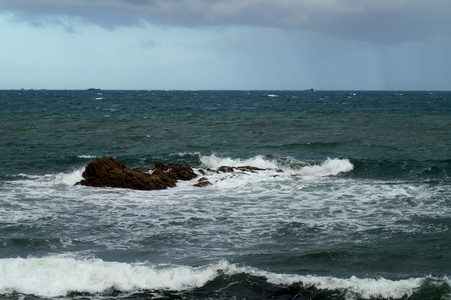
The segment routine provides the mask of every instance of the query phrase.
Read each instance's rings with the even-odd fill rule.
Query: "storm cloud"
[[[147,23],[152,25],[172,27],[215,27],[246,26],[279,28],[314,32],[342,38],[380,43],[394,43],[421,39],[429,36],[448,35],[451,22],[447,15],[451,8],[451,1],[445,0],[318,0],[283,0],[279,1],[267,0],[63,0],[1,0],[0,9],[3,13],[10,13],[15,21],[26,22],[36,26],[44,26],[50,24],[59,24],[69,29],[79,23],[92,24],[111,29],[119,27],[143,26]]]
[[[82,88],[93,86],[114,89],[305,89],[396,89],[449,90],[451,79],[451,18],[447,17],[451,9],[451,0],[179,0],[0,0],[0,25],[2,40],[0,47],[1,83],[4,88]]]

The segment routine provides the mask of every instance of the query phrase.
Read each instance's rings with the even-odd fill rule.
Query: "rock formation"
[[[158,190],[176,186],[177,181],[182,180],[191,180],[198,176],[191,167],[183,166],[179,164],[171,164],[167,165],[160,162],[156,163],[154,168],[147,170],[128,169],[124,163],[112,157],[103,156],[99,161],[95,161],[87,165],[82,175],[84,179],[75,184],[96,187],[108,187],[125,188],[141,190]],[[199,173],[205,176],[214,173],[232,173],[231,177],[241,173],[247,174],[266,170],[255,167],[249,166],[234,167],[222,166],[217,169],[198,169]],[[193,186],[202,187],[212,184],[206,177],[201,177]],[[284,171],[276,169],[276,173]]]
[[[203,177],[198,180],[198,183],[194,184],[194,186],[199,187],[203,187],[208,185],[212,185],[212,183],[211,182],[206,179],[208,178]]]
[[[87,165],[85,170],[82,175],[84,179],[75,184],[97,187],[108,187],[127,188],[141,190],[153,190],[164,189],[170,187],[175,187],[178,180],[190,180],[197,177],[192,168],[176,164],[166,165],[162,163],[156,163],[155,168],[148,171],[131,169],[128,169],[123,162],[117,160],[113,157],[103,156],[99,161],[95,161]]]

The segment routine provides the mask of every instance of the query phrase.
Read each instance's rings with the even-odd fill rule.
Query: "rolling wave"
[[[422,288],[435,288],[439,296],[445,296],[451,289],[451,281],[448,277],[438,278],[431,277],[413,278],[394,280],[382,278],[358,278],[354,276],[347,278],[325,277],[310,275],[280,274],[249,267],[236,265],[225,261],[197,267],[163,264],[110,262],[99,259],[79,259],[60,257],[45,257],[43,258],[18,258],[0,259],[0,294],[11,294],[15,293],[50,298],[67,296],[75,293],[83,293],[92,295],[114,291],[118,292],[141,293],[145,291],[156,291],[191,292],[201,288],[206,288],[210,285],[222,285],[222,290],[228,289],[232,286],[245,282],[247,286],[261,284],[269,290],[271,285],[278,287],[279,291],[289,287],[294,288],[297,294],[310,289],[317,292],[331,291],[340,295],[345,299],[400,299],[420,293]],[[267,296],[264,291],[260,296]],[[217,286],[213,290],[218,290]]]

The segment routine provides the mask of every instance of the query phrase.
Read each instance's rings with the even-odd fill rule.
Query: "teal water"
[[[10,299],[36,298],[141,299],[156,298],[181,299],[446,299],[450,297],[451,237],[451,92],[371,91],[24,91],[0,91],[0,296]],[[103,155],[114,156],[132,168],[152,168],[156,162],[179,163],[197,168],[216,168],[222,165],[250,165],[269,169],[255,173],[206,173],[213,185],[202,188],[192,186],[198,181],[180,183],[176,188],[160,191],[143,191],[75,186],[85,166]]]

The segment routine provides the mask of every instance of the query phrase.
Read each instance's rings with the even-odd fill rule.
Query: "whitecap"
[[[79,155],[76,157],[84,159],[92,159],[97,158],[97,156],[91,155]]]
[[[354,168],[354,165],[347,159],[340,159],[336,158],[334,159],[326,158],[328,159],[319,165],[303,166],[299,172],[300,175],[305,176],[313,176],[317,177],[330,176],[335,176],[341,173],[351,172]]]
[[[202,167],[209,168],[218,168],[222,166],[238,167],[247,166],[263,169],[282,170],[287,173],[292,175],[311,176],[319,177],[330,176],[335,176],[341,173],[351,172],[354,168],[354,165],[347,159],[341,159],[337,158],[333,159],[329,158],[319,164],[309,164],[305,162],[299,161],[293,158],[286,158],[282,160],[270,159],[267,158],[262,155],[258,155],[247,159],[234,158],[228,157],[222,157],[215,154],[208,156],[200,156]]]
[[[279,167],[275,161],[269,160],[260,155],[246,159],[242,159],[238,158],[235,159],[230,157],[222,157],[215,155],[217,154],[213,154],[209,156],[201,156],[200,159],[203,167],[208,168],[218,168],[222,166],[238,167],[243,166],[248,166],[260,168],[265,169],[278,169]]]
[[[269,282],[277,284],[287,284],[299,282],[304,288],[314,287],[319,290],[336,290],[344,292],[345,299],[353,299],[357,298],[370,299],[378,298],[387,299],[398,299],[411,296],[424,282],[426,278],[414,278],[399,280],[391,280],[383,278],[358,278],[354,276],[347,278],[341,278],[321,276],[284,276],[269,274],[267,277]]]
[[[448,278],[435,278],[429,277],[394,280],[386,279],[382,277],[376,278],[358,278],[354,275],[349,278],[340,278],[328,276],[303,275],[289,274],[280,274],[247,267],[239,267],[231,264],[226,272],[231,273],[239,273],[244,272],[254,276],[262,277],[266,278],[269,283],[280,285],[289,285],[298,284],[305,288],[314,287],[319,290],[335,290],[343,292],[345,299],[353,299],[357,298],[370,299],[378,298],[389,299],[397,299],[410,296],[425,283],[428,278],[436,282],[443,282],[449,285]]]
[[[35,190],[37,187],[42,186],[48,187],[50,183],[50,185],[57,184],[61,184],[71,186],[77,182],[83,179],[82,174],[86,167],[80,167],[80,168],[69,170],[71,171],[66,172],[50,174],[40,175],[19,174],[17,174],[25,180],[21,181],[18,181],[15,183],[24,186],[33,186]]]
[[[0,259],[0,294],[18,293],[43,297],[57,297],[66,296],[72,292],[87,293],[93,294],[102,292],[112,288],[119,291],[156,290],[185,290],[200,287],[216,277],[220,269],[225,267],[223,263],[201,267],[178,266],[168,265],[159,265],[147,263],[135,263],[131,264],[118,262],[107,262],[100,259],[78,260],[73,258],[51,257],[44,258],[20,258]]]
[[[55,176],[56,181],[61,183],[65,185],[71,186],[83,179],[82,175],[83,171],[84,173],[85,167],[83,167],[74,170],[68,173],[60,173]]]

